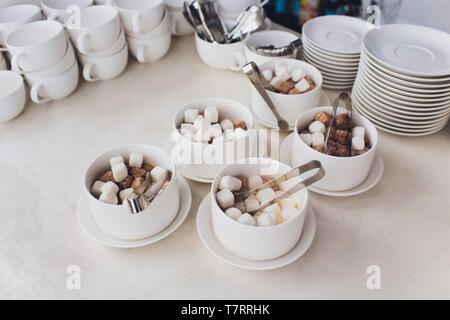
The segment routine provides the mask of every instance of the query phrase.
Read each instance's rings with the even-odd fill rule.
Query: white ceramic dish
[[[0,84],[1,82],[0,91],[0,123],[9,121],[17,117],[21,113],[25,106],[26,100],[26,94],[23,79],[20,75],[12,71],[0,70]]]
[[[86,81],[93,82],[103,80],[107,80],[112,79],[118,76],[123,73],[127,65],[128,61],[128,47],[126,43],[125,43],[122,49],[117,53],[111,56],[100,58],[92,58],[79,54],[80,61],[83,66],[83,76]]]
[[[150,237],[138,240],[123,240],[112,237],[104,232],[97,224],[93,216],[85,194],[81,194],[77,207],[77,215],[78,221],[83,231],[92,239],[98,243],[105,246],[117,248],[136,248],[152,244],[167,237],[179,228],[188,215],[190,210],[192,199],[191,191],[188,184],[182,177],[178,177],[178,181],[180,190],[180,207],[176,216],[170,225],[160,232]]]
[[[356,75],[356,73],[358,69],[358,64],[356,64],[338,65],[330,62],[324,61],[322,61],[312,56],[306,51],[304,51],[303,56],[303,58],[308,60],[312,63],[313,63],[319,67],[324,68],[322,69],[327,70],[330,72],[335,72],[341,74]]]
[[[343,62],[354,62],[355,60],[359,60],[360,56],[360,53],[356,54],[342,54],[325,50],[319,47],[311,41],[303,34],[302,35],[302,40],[307,49],[308,50],[322,54],[322,56],[326,57]]]
[[[309,50],[304,50],[302,55],[311,58],[311,60],[315,61],[319,64],[327,66],[330,66],[337,69],[338,67],[343,69],[338,69],[341,70],[348,70],[352,71],[356,68],[357,70],[359,62],[359,59],[356,60],[351,62],[345,62],[337,61],[327,58],[320,56]]]
[[[311,56],[317,58],[318,60],[329,61],[327,62],[334,63],[340,65],[352,65],[356,64],[357,65],[359,63],[360,55],[358,55],[352,58],[346,58],[336,57],[320,50],[309,44],[309,42],[304,41],[303,44],[303,51],[310,55]],[[305,37],[302,39],[306,39]]]

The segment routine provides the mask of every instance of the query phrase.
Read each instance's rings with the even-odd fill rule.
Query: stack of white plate
[[[344,89],[351,88],[357,74],[360,56],[362,39],[369,29],[366,22],[360,19],[346,16],[322,16],[310,20],[305,23],[302,29],[303,51],[303,59],[320,70],[323,76],[323,87],[327,88],[340,90]]]
[[[352,95],[355,108],[375,124],[379,129],[400,135],[415,136],[431,134],[445,127],[450,115],[450,34],[429,28],[420,26],[395,24],[397,25],[384,25],[381,29],[376,29],[369,31],[363,41],[360,66]]]

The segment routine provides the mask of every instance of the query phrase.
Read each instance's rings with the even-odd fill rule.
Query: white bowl
[[[252,175],[263,175],[276,177],[289,171],[290,167],[275,160],[264,158],[251,158],[226,167],[217,174],[211,188],[212,218],[213,230],[219,242],[227,249],[233,253],[243,258],[253,260],[267,260],[279,257],[291,250],[296,244],[301,236],[308,203],[308,191],[303,188],[303,202],[302,207],[294,218],[288,221],[278,225],[264,227],[258,226],[251,226],[239,223],[226,215],[217,203],[215,194],[216,194],[221,177],[227,175],[236,176],[243,175],[247,176]]]
[[[365,128],[367,137],[371,145],[371,149],[362,155],[349,157],[339,157],[327,155],[317,151],[303,142],[298,133],[302,129],[313,120],[318,112],[323,111],[331,114],[333,107],[328,106],[311,109],[301,114],[296,121],[293,138],[291,158],[291,165],[295,167],[313,160],[320,160],[325,171],[325,175],[321,180],[316,182],[315,186],[322,189],[336,191],[342,191],[354,188],[362,183],[368,175],[375,155],[378,144],[378,134],[376,129],[370,121],[353,110],[353,124],[356,126],[361,126]],[[346,109],[338,108],[337,114],[347,113]]]
[[[296,65],[304,70],[306,74],[312,78],[316,85],[315,89],[306,93],[294,95],[289,95],[266,90],[268,94],[281,116],[288,122],[290,126],[294,125],[295,121],[302,112],[318,106],[320,99],[323,78],[319,70],[310,64],[296,59],[282,59],[278,60],[270,60],[258,66],[261,71],[268,69],[274,70],[276,63],[281,62],[287,66]],[[252,104],[254,110],[259,116],[259,118],[268,123],[271,123],[276,126],[277,122],[276,118],[265,102],[255,88],[252,86],[251,92]]]
[[[0,73],[0,122],[4,122],[9,121],[13,119],[19,115],[25,107],[26,97],[25,88],[23,80],[21,76],[13,71],[9,71],[1,70]]]
[[[92,212],[98,226],[110,235],[120,239],[131,240],[141,239],[156,234],[168,226],[173,220],[177,214],[179,209],[179,192],[176,168],[169,156],[162,150],[153,146],[149,145],[136,144],[117,147],[100,155],[90,164],[84,175],[83,187],[89,203]],[[138,214],[132,214],[127,203],[120,205],[114,205],[103,203],[93,196],[90,191],[92,184],[104,173],[110,170],[109,159],[118,155],[122,155],[124,159],[128,159],[130,152],[139,152],[144,154],[144,162],[153,166],[159,165],[171,171],[172,175],[172,179],[166,189],[161,192],[151,203],[146,209]]]
[[[196,100],[182,106],[175,115],[173,122],[173,133],[172,138],[174,142],[175,146],[172,152],[172,157],[189,172],[196,176],[211,179],[223,168],[227,165],[233,163],[237,160],[246,158],[252,155],[254,151],[254,139],[256,139],[253,128],[254,121],[251,113],[245,106],[238,102],[224,98],[203,98],[205,99]],[[203,113],[205,107],[215,106],[219,113],[220,120],[227,118],[233,121],[240,120],[245,120],[247,127],[247,132],[244,136],[229,142],[222,144],[205,144],[193,141],[182,136],[178,129],[180,125],[184,120],[184,111],[187,109],[197,109]]]

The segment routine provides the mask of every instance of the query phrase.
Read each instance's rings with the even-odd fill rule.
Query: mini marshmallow
[[[273,71],[271,69],[267,69],[262,72],[262,73],[266,81],[270,82],[272,80],[273,76]]]
[[[303,134],[299,134],[300,138],[309,146],[311,146],[312,142],[312,135],[309,133],[301,133]]]
[[[250,199],[246,198],[248,199],[244,200],[245,208],[246,210],[244,211],[252,211],[260,207],[260,204],[258,200],[254,199]]]
[[[241,189],[242,185],[242,181],[239,179],[232,176],[223,176],[220,181],[219,185],[219,189],[221,190],[226,189],[233,191],[237,191]]]
[[[294,82],[298,82],[303,79],[304,79],[306,75],[302,68],[298,68],[291,72],[291,77]]]
[[[263,184],[263,179],[258,175],[252,175],[254,176],[249,176],[247,179],[248,185],[250,190],[252,190],[258,187]]]
[[[316,120],[317,121],[312,122],[309,127],[309,132],[310,130],[311,134],[317,133],[321,133],[325,134],[326,130],[326,129],[325,125],[321,122]]]
[[[281,213],[283,221],[284,222],[288,221],[295,217],[298,213],[298,210],[295,208],[290,207],[288,208],[283,209]]]
[[[222,129],[221,125],[216,123],[217,124],[212,125],[208,130],[209,130],[210,136],[216,138],[214,137],[222,136]]]
[[[255,226],[256,224],[255,220],[250,214],[246,213],[242,215],[236,220],[239,222],[243,224],[249,225],[251,226]]]
[[[271,81],[270,82],[271,86],[275,87],[276,89],[281,81],[282,83],[282,80],[281,79],[277,77],[273,77]]]
[[[142,166],[143,162],[143,154],[141,153],[130,153],[129,158],[129,166],[133,168],[139,168]]]
[[[283,209],[290,207],[296,207],[296,202],[294,198],[290,197],[286,198],[285,198],[279,201],[279,204],[282,210]]]
[[[263,213],[256,218],[257,225],[260,226],[268,226],[275,225],[276,223],[276,214],[272,213]]]
[[[123,157],[119,155],[119,156],[114,157],[110,159],[110,166],[112,167],[117,164],[124,163],[124,161]]]
[[[234,197],[233,193],[229,190],[227,189],[223,189],[216,193],[216,199],[219,205],[224,209],[226,209],[232,207],[234,203]]]
[[[238,202],[234,204],[234,207],[238,209],[238,211],[239,209],[241,213],[246,211],[245,205],[244,202]]]
[[[101,187],[101,193],[113,192],[115,195],[119,190],[119,188],[114,182],[110,181],[106,183]]]
[[[234,126],[232,121],[229,119],[225,119],[221,121],[220,124],[223,130],[224,131],[228,129],[234,130]]]
[[[314,147],[319,146],[323,146],[324,144],[325,137],[323,133],[315,133],[311,135],[312,146]]]
[[[364,149],[365,147],[365,142],[363,137],[359,136],[354,136],[352,139],[352,149],[357,150],[359,151]]]
[[[121,191],[120,190],[119,196],[122,202],[124,202],[134,191],[134,189],[132,188],[129,188],[125,189]]]
[[[106,184],[103,182],[98,180],[96,181],[95,181],[91,188],[91,191],[92,195],[98,198],[100,196],[102,192],[102,187]]]
[[[358,136],[364,138],[365,134],[365,128],[360,126],[357,126],[353,128],[352,132],[352,136],[354,137]]]
[[[180,129],[181,134],[184,135],[187,133],[188,134],[193,134],[195,133],[195,129],[193,125],[194,124],[188,123],[182,123]]]
[[[204,112],[204,118],[211,123],[217,123],[218,121],[219,115],[218,111],[216,107],[207,107]]]
[[[309,83],[304,79],[302,79],[302,80],[298,82],[295,86],[295,88],[299,90],[302,93],[308,90],[310,87]]]
[[[103,202],[108,204],[117,205],[118,203],[118,199],[116,195],[116,193],[108,191],[109,192],[104,192],[100,195],[99,200]]]
[[[241,128],[236,128],[234,131],[234,136],[237,140],[238,139],[246,135],[247,131]]]
[[[301,182],[303,180],[301,176],[299,175],[279,183],[279,188],[284,192],[288,191],[290,189]]]
[[[242,214],[240,210],[236,208],[232,207],[230,208],[229,208],[225,211],[226,215],[235,220],[237,220]]]
[[[128,176],[128,169],[124,163],[120,163],[115,165],[112,167],[113,176],[115,181],[118,182],[122,181],[124,179]]]
[[[277,214],[281,212],[281,210],[278,204],[276,203],[273,204],[263,210],[264,213],[270,213]]]
[[[187,123],[194,123],[195,119],[198,117],[199,113],[197,109],[186,109],[184,113],[184,122]]]
[[[153,168],[150,173],[152,180],[152,182],[158,182],[166,176],[167,171],[168,170],[160,166],[157,166]]]
[[[261,190],[256,193],[256,197],[261,203],[265,202],[270,201],[275,198],[275,191],[271,188],[266,188]]]

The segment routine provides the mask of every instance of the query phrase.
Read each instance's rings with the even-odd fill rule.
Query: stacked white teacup
[[[78,56],[83,67],[83,76],[86,81],[95,81],[112,79],[118,76],[125,70],[128,60],[128,48],[117,10],[113,7],[109,5],[95,5],[78,9],[78,13],[70,17],[66,22],[66,27],[77,52]]]
[[[171,43],[171,33],[170,28],[171,24],[170,17],[167,11],[163,0],[114,0],[113,4],[119,13],[121,21],[126,33],[127,40],[131,54],[141,63],[156,61],[166,55],[169,50]]]
[[[7,49],[11,57],[11,67],[13,71],[24,75],[31,88],[30,93],[31,100],[36,103],[45,103],[52,100],[61,99],[68,96],[76,89],[79,78],[79,74],[78,65],[73,48],[65,32],[64,27],[61,23],[54,21],[37,21],[22,26],[8,34],[5,41]]]
[[[172,35],[179,36],[183,36],[188,35],[194,33],[194,29],[188,22],[184,16],[183,11],[183,4],[186,0],[165,0],[166,8],[169,14],[171,21],[171,31]]]

